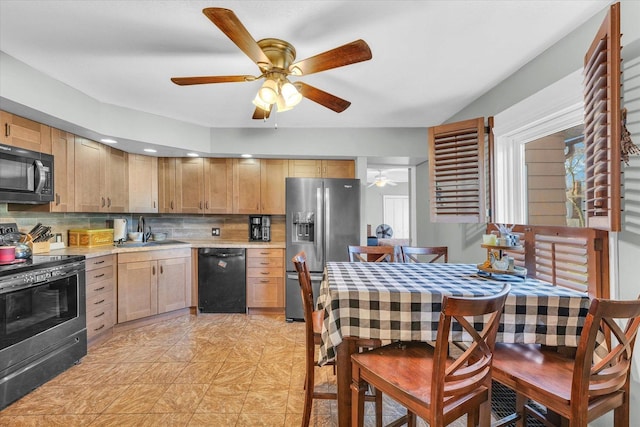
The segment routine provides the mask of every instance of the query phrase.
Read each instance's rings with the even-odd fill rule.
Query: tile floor
[[[89,354],[78,364],[0,412],[0,426],[288,426],[299,426],[302,418],[304,367],[304,332],[302,323],[286,323],[283,316],[262,316],[204,314],[196,316],[189,315],[118,333],[107,341],[90,349]],[[314,404],[311,426],[337,426],[336,402],[332,401],[318,401]],[[325,387],[336,387],[332,367],[318,368],[317,383]],[[387,399],[384,406],[385,420],[391,421],[404,411]],[[368,417],[366,425],[375,425],[373,417]]]

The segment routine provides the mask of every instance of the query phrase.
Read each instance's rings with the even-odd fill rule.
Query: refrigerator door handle
[[[325,189],[325,199],[324,212],[325,216],[324,239],[325,263],[326,261],[327,255],[329,252],[329,248],[331,240],[330,241],[331,235],[330,227],[331,221],[331,217],[330,213],[331,211],[330,207],[331,203],[330,190],[327,186]]]
[[[316,223],[314,229],[314,243],[315,247],[316,261],[322,263],[324,260],[324,251],[325,249],[324,240],[321,233],[324,228],[324,221],[325,221],[322,210],[324,205],[323,200],[322,188],[316,188],[316,212],[315,217]]]

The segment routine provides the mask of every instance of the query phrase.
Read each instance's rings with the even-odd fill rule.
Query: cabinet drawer
[[[86,272],[86,284],[87,288],[96,283],[107,280],[112,280],[114,276],[114,270],[113,266],[108,266],[89,271]]]
[[[246,254],[247,258],[256,257],[260,258],[263,257],[283,257],[283,250],[275,248],[270,249],[266,248],[262,249],[248,248]]]
[[[278,277],[282,278],[284,276],[284,272],[281,267],[275,268],[261,267],[263,268],[247,268],[247,278],[273,277]]]
[[[88,300],[98,294],[104,294],[108,293],[110,298],[112,298],[114,286],[114,280],[101,280],[86,286],[86,296]]]
[[[104,267],[113,266],[114,262],[114,255],[107,255],[105,256],[90,258],[86,259],[85,263],[85,267],[87,272],[100,268]]]
[[[268,267],[273,268],[277,267],[282,268],[283,266],[283,260],[282,256],[278,257],[269,257],[259,258],[251,257],[247,258],[246,265],[249,268],[261,268]]]
[[[87,298],[86,303],[86,310],[88,314],[91,310],[96,310],[104,307],[104,306],[113,304],[113,294],[108,291],[104,291],[106,292],[101,292]],[[112,288],[112,286],[109,287]]]
[[[111,328],[114,324],[114,319],[112,313],[114,305],[110,304],[97,310],[93,310],[87,313],[87,333],[88,339]]]

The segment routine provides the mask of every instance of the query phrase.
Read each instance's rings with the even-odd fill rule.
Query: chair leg
[[[528,399],[521,394],[516,392],[516,405],[515,410],[517,415],[518,413],[520,416],[516,421],[516,427],[526,427],[527,420],[527,415],[525,411],[525,405]]]
[[[302,427],[309,427],[310,423],[310,419],[313,401],[314,387],[314,374],[309,375],[308,372],[305,376],[304,393],[304,403],[302,423]]]
[[[383,425],[382,410],[383,405],[382,400],[382,392],[374,388],[372,388],[373,392],[375,396],[375,400],[374,403],[375,407],[376,427],[382,427]]]
[[[355,427],[363,427],[364,423],[364,412],[365,392],[368,388],[368,384],[360,378],[360,369],[354,366],[352,370],[352,382],[351,386],[352,396],[352,405],[351,424]]]
[[[614,427],[629,427],[630,420],[629,416],[630,406],[629,396],[630,388],[629,380],[628,379],[625,388],[625,393],[622,405],[614,409]]]

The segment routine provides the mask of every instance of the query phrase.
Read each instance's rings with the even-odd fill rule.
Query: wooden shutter
[[[620,99],[621,72],[620,39],[620,5],[617,3],[612,6],[585,57],[584,65],[585,141],[585,192],[586,210],[585,215],[588,227],[612,231],[621,231],[621,204]]]
[[[429,158],[431,221],[436,222],[479,223],[485,221],[485,200],[486,196],[485,181],[485,131],[484,118],[478,118],[429,128]]]

